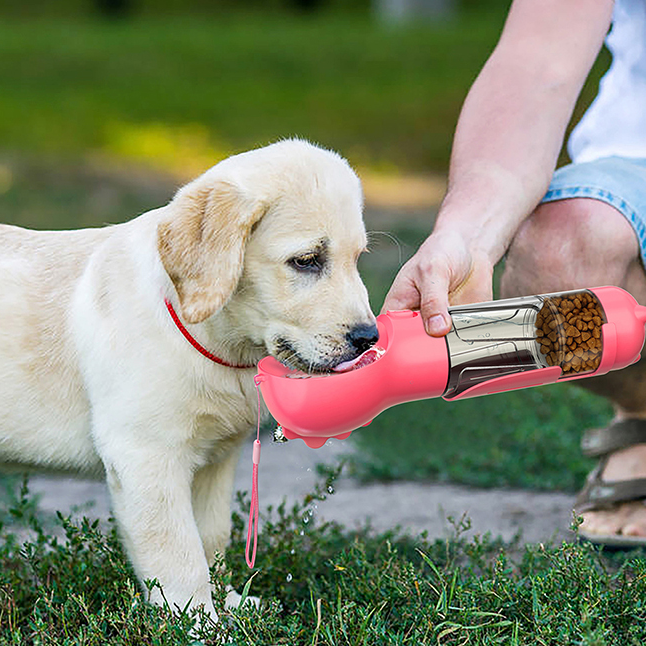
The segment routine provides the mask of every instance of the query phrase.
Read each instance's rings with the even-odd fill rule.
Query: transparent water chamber
[[[543,295],[523,297],[449,308],[454,326],[446,338],[449,352],[450,368],[448,386],[443,396],[446,400],[456,397],[472,387],[494,378],[552,366],[560,366],[563,378],[593,372],[598,368],[603,350],[601,328],[606,321],[605,313],[597,297],[587,289]]]

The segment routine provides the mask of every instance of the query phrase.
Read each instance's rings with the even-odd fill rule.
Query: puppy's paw
[[[227,594],[225,600],[225,610],[231,610],[240,607],[242,601],[242,597],[231,585],[226,586]],[[257,608],[260,607],[261,600],[257,597],[251,596],[247,596],[243,604],[251,604]]]

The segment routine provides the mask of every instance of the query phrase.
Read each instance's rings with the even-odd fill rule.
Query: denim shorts
[[[608,203],[624,215],[635,231],[640,247],[642,261],[646,267],[646,158],[607,157],[589,162],[570,164],[556,170],[542,203],[573,198],[587,198],[596,199]]]

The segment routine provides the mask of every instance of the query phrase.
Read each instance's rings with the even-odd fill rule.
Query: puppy
[[[106,475],[113,509],[129,557],[140,580],[157,578],[169,603],[178,607],[202,605],[215,619],[208,569],[228,542],[233,477],[241,445],[257,421],[257,397],[253,381],[258,360],[269,353],[292,368],[321,373],[360,354],[377,340],[377,330],[366,291],[357,271],[357,260],[366,247],[360,181],[342,157],[300,140],[288,140],[226,159],[178,191],[172,202],[123,224],[97,229],[43,233],[0,224],[0,461]],[[152,601],[160,604],[163,595],[156,591]]]

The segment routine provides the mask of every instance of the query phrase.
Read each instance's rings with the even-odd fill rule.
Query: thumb
[[[420,311],[427,334],[437,337],[444,336],[451,330],[452,324],[448,310],[449,304],[448,296],[450,277],[447,268],[437,268],[432,272],[422,272],[418,279],[418,287],[420,295]]]

